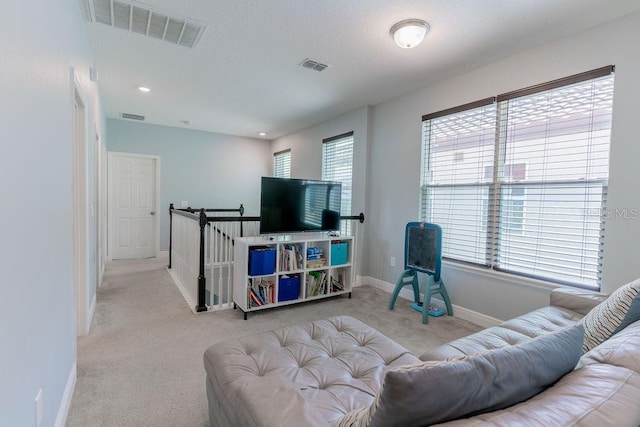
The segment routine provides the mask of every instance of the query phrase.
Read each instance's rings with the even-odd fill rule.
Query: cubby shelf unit
[[[331,236],[326,233],[302,233],[292,234],[236,238],[234,250],[234,280],[233,285],[234,307],[243,311],[245,321],[249,312],[347,294],[350,298],[355,276],[353,263],[355,246],[354,236]],[[249,267],[252,262],[263,263],[259,269]],[[264,259],[273,260],[273,266],[269,261],[264,265]],[[272,252],[267,255],[268,251],[275,251],[275,258]],[[252,288],[255,295],[252,298]]]

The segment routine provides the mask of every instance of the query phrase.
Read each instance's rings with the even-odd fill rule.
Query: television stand
[[[331,236],[326,233],[303,233],[239,238],[235,240],[234,255],[233,306],[241,310],[246,321],[248,313],[261,310],[347,294],[351,297],[355,274],[353,257],[355,241],[354,236]]]

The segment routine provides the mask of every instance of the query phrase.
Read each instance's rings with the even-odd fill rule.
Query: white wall
[[[260,189],[260,177],[271,174],[272,161],[269,141],[179,128],[138,123],[121,120],[109,119],[107,123],[108,138],[107,147],[109,151],[155,155],[160,156],[161,161],[160,230],[160,251],[167,251],[169,246],[169,204],[174,203],[174,208],[180,208],[180,201],[187,201],[192,208],[236,208],[243,204],[245,208],[245,216],[259,215]]]
[[[393,284],[401,273],[401,262],[394,268],[389,265],[390,255],[401,261],[403,254],[403,228],[407,221],[416,220],[418,215],[419,180],[421,149],[421,115],[433,112],[513,90],[612,64],[616,67],[608,208],[640,208],[637,190],[640,186],[640,174],[636,173],[640,150],[637,129],[638,100],[640,96],[640,47],[640,14],[635,14],[579,34],[506,59],[461,76],[455,77],[399,98],[375,106],[372,113],[367,214],[368,243],[367,247],[368,275]],[[445,265],[444,278],[453,303],[497,318],[506,319],[547,303],[549,290],[545,287],[524,286],[498,275],[456,270]],[[625,283],[640,276],[639,258],[640,219],[614,218],[607,222],[602,292],[609,293]]]
[[[272,174],[273,165],[272,154],[287,149],[291,149],[291,178],[322,179],[322,140],[353,131],[354,135],[353,184],[352,215],[357,215],[361,212],[365,212],[365,222],[360,228],[360,240],[358,244],[358,260],[357,275],[366,270],[364,253],[365,242],[368,231],[366,215],[366,194],[368,167],[369,126],[371,107],[363,107],[346,114],[277,139],[272,141],[271,146],[270,171],[268,175]]]
[[[34,0],[27,5],[23,2],[2,2],[0,13],[1,38],[0,121],[2,152],[0,159],[0,195],[2,199],[0,214],[0,254],[2,277],[0,289],[0,366],[2,370],[0,385],[0,426],[35,426],[34,400],[39,389],[43,390],[43,427],[63,422],[75,375],[76,349],[72,241],[72,100],[73,88],[70,67],[75,68],[85,100],[91,130],[96,125],[100,134],[102,124],[97,86],[89,80],[90,53],[78,0]],[[89,174],[93,173],[93,149],[89,146]],[[90,281],[89,295],[94,295],[95,280]],[[90,247],[96,243],[95,232],[89,238]],[[89,198],[95,197],[95,191],[90,190]],[[96,265],[88,267],[95,274]]]

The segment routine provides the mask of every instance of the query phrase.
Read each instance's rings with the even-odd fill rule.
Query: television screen
[[[337,182],[297,179],[262,177],[260,213],[260,234],[289,233],[311,231],[333,231],[340,229],[341,183]]]

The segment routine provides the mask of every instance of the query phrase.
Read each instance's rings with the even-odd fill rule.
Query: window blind
[[[526,172],[516,178],[507,174],[502,166],[497,184],[500,190],[501,216],[499,222],[495,264],[497,269],[538,277],[548,277],[562,283],[579,284],[594,288],[599,288],[603,246],[604,222],[602,213],[605,208],[609,165],[609,147],[613,98],[614,75],[608,75],[549,89],[520,95],[512,94],[499,102],[500,126],[499,138],[502,146],[502,164],[526,164]],[[517,211],[510,209],[516,197],[520,204]]]
[[[423,116],[423,147],[420,200],[420,216],[422,220],[438,223],[443,227],[443,256],[507,272],[566,284],[599,289],[601,278],[604,229],[609,161],[609,151],[614,79],[613,65],[447,110]]]
[[[421,175],[421,219],[428,222],[437,223],[445,230],[442,251],[444,257],[484,265],[490,264],[487,258],[488,232],[490,228],[487,223],[490,195],[492,191],[492,168],[494,157],[496,111],[494,97],[479,102],[467,105],[443,115],[425,116],[423,127],[423,157]],[[489,167],[488,173],[484,168]]]
[[[347,133],[323,140],[322,161],[322,179],[324,180],[341,182],[342,186],[341,201],[341,215],[346,216],[351,215],[351,206],[353,186],[352,184],[354,132]],[[345,235],[351,234],[351,221],[342,221],[340,232]]]
[[[290,178],[291,164],[291,150],[285,150],[274,154],[274,177],[285,178]]]

